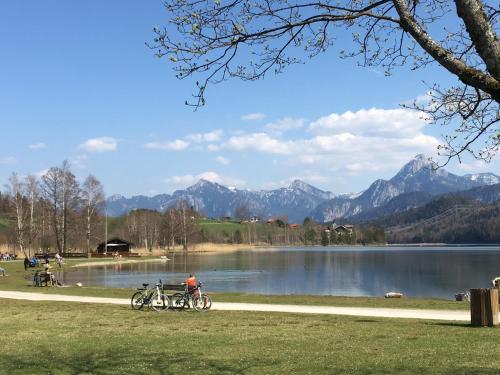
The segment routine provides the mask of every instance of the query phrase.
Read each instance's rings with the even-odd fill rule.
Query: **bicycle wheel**
[[[206,294],[202,294],[202,297],[204,301],[204,305],[203,309],[208,311],[209,310],[211,309],[212,304],[212,300],[210,296]]]
[[[212,302],[212,301],[209,295],[205,294],[201,294],[200,296],[195,296],[193,299],[193,306],[196,311],[207,311],[211,308]]]
[[[158,311],[163,311],[169,308],[170,304],[168,296],[162,293],[159,295],[155,292],[151,298],[150,302],[150,306],[153,310]]]
[[[172,296],[171,301],[172,307],[177,308],[189,308],[189,302],[184,298],[184,294],[180,293],[176,293]]]
[[[131,305],[132,309],[137,310],[143,309],[142,308],[144,304],[144,295],[142,291],[136,291],[138,292],[134,293],[131,299]]]

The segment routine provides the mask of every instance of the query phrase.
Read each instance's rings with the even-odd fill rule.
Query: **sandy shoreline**
[[[111,260],[88,262],[78,263],[74,265],[71,266],[71,268],[79,267],[100,266],[104,265],[127,264],[136,263],[155,262],[168,261],[168,259],[163,259],[159,258],[153,259],[129,259],[123,258],[119,260]]]
[[[256,248],[256,245],[244,244],[228,244],[206,243],[202,243],[198,244],[195,244],[190,247],[188,251],[190,253],[222,253],[239,251],[246,250],[252,250]],[[182,250],[175,252],[184,252]]]
[[[143,263],[148,262],[168,262],[169,260],[168,254],[183,254],[185,250],[179,249],[168,251],[163,250],[159,253],[156,251],[152,253],[144,251],[139,252],[142,257],[149,257],[146,259],[138,259],[120,258],[119,260],[111,259],[107,260],[85,261],[71,266],[72,268],[77,267],[84,267],[97,266],[121,264]],[[254,250],[257,246],[245,244],[224,244],[205,243],[193,245],[188,249],[188,254],[205,254],[226,253],[247,250]]]

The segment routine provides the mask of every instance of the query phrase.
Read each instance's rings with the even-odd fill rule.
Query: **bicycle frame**
[[[163,282],[162,284],[160,279],[160,283],[156,283],[155,288],[156,288],[156,292],[157,302],[160,303],[161,303],[161,297],[163,290]]]
[[[160,282],[155,284],[155,286],[153,287],[138,288],[137,290],[142,291],[143,298],[142,303],[143,306],[148,304],[152,301],[151,300],[156,290],[157,301],[161,303],[161,295],[163,291],[163,284],[160,279]]]

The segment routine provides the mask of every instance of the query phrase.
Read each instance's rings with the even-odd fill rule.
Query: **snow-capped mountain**
[[[479,173],[477,174],[467,174],[463,176],[463,177],[468,179],[482,186],[483,185],[492,185],[500,183],[500,177],[492,173]]]
[[[129,198],[115,195],[107,199],[108,213],[113,216],[123,215],[134,209],[142,208],[155,209],[162,211],[176,204],[177,202],[184,201],[209,217],[234,216],[238,207],[245,207],[250,214],[266,218],[276,216],[287,216],[290,222],[302,221],[304,217],[322,203],[334,197],[331,192],[326,192],[302,181],[298,180],[293,181],[290,186],[273,190],[252,191],[226,187],[219,184],[202,179],[195,184],[183,190],[177,190],[171,195],[162,194],[152,197],[136,196]]]
[[[389,180],[377,180],[361,193],[338,195],[317,188],[300,180],[293,181],[289,186],[272,190],[241,190],[233,187],[229,188],[203,179],[183,190],[177,190],[172,195],[162,194],[150,197],[140,195],[128,198],[115,194],[107,199],[108,214],[115,216],[122,215],[139,208],[152,209],[163,211],[181,201],[185,201],[191,206],[208,217],[234,216],[238,208],[245,207],[249,214],[258,216],[264,219],[279,216],[288,216],[289,222],[301,222],[307,215],[320,222],[331,221],[338,218],[349,217],[383,206],[393,200],[387,210],[378,210],[382,212],[389,211],[397,212],[419,205],[419,197],[422,197],[422,204],[429,202],[429,197],[451,192],[467,190],[476,187],[500,183],[500,178],[493,173],[484,173],[459,176],[448,172],[442,168],[436,169],[435,165],[423,155],[418,155],[400,169],[396,175]],[[421,192],[426,194],[402,196],[401,199],[392,200],[396,197],[413,192]]]
[[[420,154],[404,165],[396,175],[388,181],[380,179],[376,181],[358,197],[353,199],[343,198],[335,198],[318,206],[311,215],[315,220],[323,222],[330,221],[338,218],[359,215],[361,212],[385,205],[394,198],[402,194],[413,192],[423,192],[435,195],[451,192],[467,190],[477,186],[488,185],[495,182],[496,175],[490,173],[486,174],[459,176],[451,173],[442,168],[436,168],[435,164],[423,155]]]

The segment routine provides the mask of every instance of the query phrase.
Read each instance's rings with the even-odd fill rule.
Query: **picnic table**
[[[49,271],[45,271],[41,272],[40,271],[36,271],[33,277],[33,281],[35,286],[39,287],[46,286],[57,286],[57,281],[55,278],[53,273]]]

